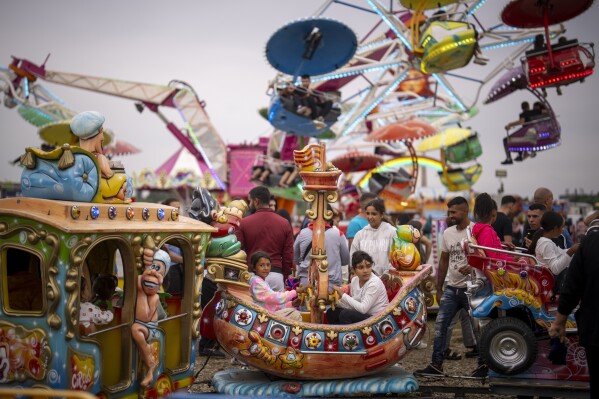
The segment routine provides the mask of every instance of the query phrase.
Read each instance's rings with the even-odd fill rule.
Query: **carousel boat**
[[[399,260],[412,254],[411,242],[399,244],[399,240],[405,241],[407,232],[398,230],[398,240],[391,249],[390,256],[397,268],[382,275],[390,302],[384,310],[362,322],[349,325],[326,324],[322,317],[326,306],[337,306],[337,297],[328,293],[328,265],[324,248],[324,222],[333,216],[326,205],[337,200],[337,180],[341,172],[324,159],[324,145],[311,145],[294,155],[304,182],[304,198],[313,206],[306,214],[315,221],[308,293],[306,301],[311,313],[302,313],[303,321],[296,321],[268,311],[253,302],[249,288],[250,275],[247,270],[244,251],[228,251],[227,248],[237,248],[235,235],[230,234],[228,244],[219,243],[219,250],[213,251],[208,247],[206,262],[207,277],[218,283],[219,291],[204,311],[201,323],[201,336],[217,339],[223,349],[238,360],[268,373],[284,378],[308,380],[346,379],[378,373],[397,363],[411,349],[419,344],[425,332],[427,315],[426,298],[419,285],[431,274],[431,265],[404,264]],[[226,209],[217,218],[221,224],[218,230],[231,231],[224,223],[229,215],[228,224],[238,224],[235,209]],[[209,256],[221,253],[220,249],[229,256]]]

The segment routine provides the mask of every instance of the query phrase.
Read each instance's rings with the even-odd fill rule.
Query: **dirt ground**
[[[434,326],[434,318],[429,317],[428,328],[425,339],[428,346],[424,349],[413,350],[409,352],[399,365],[409,372],[413,372],[418,369],[425,367],[430,362],[433,344]],[[232,365],[230,358],[211,358],[198,376],[195,384],[191,387],[190,392],[214,392],[211,382],[212,376],[217,372],[222,370],[241,367],[238,365]],[[421,386],[432,385],[437,386],[441,385],[448,386],[475,387],[488,387],[487,383],[480,380],[464,379],[455,378],[433,379],[419,378],[419,382]],[[463,357],[460,361],[445,361],[444,366],[444,370],[447,375],[457,376],[462,375],[468,375],[476,368],[477,364],[476,358],[467,358]],[[455,329],[451,346],[453,350],[462,354],[464,353],[465,349],[462,343],[461,331],[458,324]],[[508,396],[475,395],[467,395],[468,398],[511,398]],[[207,357],[200,357],[195,361],[196,373],[205,363]],[[439,397],[454,397],[454,395],[446,394],[435,394]]]

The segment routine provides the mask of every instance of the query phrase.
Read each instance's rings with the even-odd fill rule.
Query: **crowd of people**
[[[582,301],[579,313],[585,314],[596,307],[589,298],[594,283],[582,280],[575,282],[567,277],[570,265],[577,265],[577,280],[596,273],[590,265],[598,259],[592,257],[596,247],[588,248],[582,253],[582,238],[591,232],[594,240],[599,236],[599,212],[587,220],[580,220],[574,225],[576,242],[566,227],[563,216],[553,210],[553,192],[543,187],[536,189],[526,212],[526,220],[523,224],[516,213],[518,209],[516,197],[509,195],[502,197],[499,206],[489,194],[481,193],[475,198],[471,220],[468,199],[457,196],[447,203],[447,227],[440,238],[440,254],[436,280],[436,298],[439,308],[436,320],[431,362],[427,367],[415,371],[416,376],[444,376],[443,363],[447,360],[459,360],[463,356],[449,347],[453,326],[460,322],[466,348],[465,357],[478,357],[478,365],[471,375],[475,377],[486,377],[488,370],[479,351],[480,328],[469,313],[470,307],[466,293],[468,282],[485,276],[468,259],[461,243],[470,236],[472,241],[488,248],[486,256],[507,261],[517,260],[517,256],[490,250],[490,248],[516,250],[535,256],[540,265],[549,269],[555,276],[554,294],[566,292],[568,300],[560,301],[559,311],[566,315]],[[394,222],[386,211],[384,201],[369,192],[360,196],[360,211],[349,223],[344,234],[337,224],[343,216],[338,209],[328,207],[335,216],[325,224],[325,244],[328,261],[330,293],[337,292],[338,306],[326,310],[326,320],[333,324],[350,324],[360,322],[379,312],[389,304],[386,289],[380,277],[392,268],[388,256],[396,231],[396,223],[405,224],[405,220]],[[251,272],[250,292],[254,301],[270,311],[291,319],[302,320],[301,311],[307,310],[298,299],[306,291],[314,225],[309,219],[295,235],[288,213],[278,209],[276,200],[264,185],[252,189],[248,194],[249,210],[235,234],[248,256],[248,267]],[[592,327],[588,327],[580,341],[592,354],[587,356],[595,362],[597,347]],[[422,238],[417,244],[423,263],[429,262],[433,246],[424,234]],[[179,260],[176,247],[164,246],[173,261],[169,273],[175,273]],[[549,332],[563,337],[563,318],[558,318]],[[299,282],[293,289],[286,288],[285,281],[296,276]],[[406,222],[422,232],[423,225],[418,219]],[[211,347],[209,355],[219,350]]]

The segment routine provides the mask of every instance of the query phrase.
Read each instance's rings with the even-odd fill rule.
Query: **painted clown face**
[[[144,291],[148,296],[157,294],[163,282],[164,277],[166,273],[166,267],[162,261],[155,260],[151,265],[147,266],[142,275],[142,279],[141,284]]]

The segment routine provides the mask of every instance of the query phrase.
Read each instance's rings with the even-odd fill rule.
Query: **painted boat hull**
[[[395,364],[405,356],[408,350],[419,344],[426,329],[427,310],[424,295],[417,286],[432,272],[432,266],[426,265],[417,273],[399,272],[402,282],[401,286],[388,306],[384,311],[360,323],[344,325],[315,324],[290,320],[268,312],[253,303],[246,293],[234,286],[224,287],[216,304],[212,328],[215,336],[225,351],[240,361],[270,374],[285,378],[313,380],[354,378],[379,372]]]

